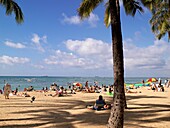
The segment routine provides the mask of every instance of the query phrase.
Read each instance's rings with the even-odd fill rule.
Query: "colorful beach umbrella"
[[[151,78],[147,79],[147,82],[155,82],[159,81],[155,78]]]
[[[74,82],[76,83],[73,83],[73,85],[77,86],[82,87],[82,84],[78,82]]]

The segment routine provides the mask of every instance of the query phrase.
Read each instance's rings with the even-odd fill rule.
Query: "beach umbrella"
[[[147,79],[147,82],[155,82],[159,81],[155,78],[151,78]]]
[[[76,86],[82,87],[82,84],[81,83],[77,83]]]
[[[74,82],[76,83],[73,83],[73,85],[77,86],[82,87],[82,84],[78,82]]]
[[[73,85],[76,86],[76,84],[79,82],[74,82]]]

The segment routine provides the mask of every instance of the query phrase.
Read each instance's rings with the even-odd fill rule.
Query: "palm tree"
[[[124,116],[125,93],[124,90],[124,66],[123,51],[122,34],[121,30],[120,11],[119,0],[108,0],[106,4],[105,17],[105,23],[108,28],[109,24],[111,26],[112,40],[113,61],[114,81],[114,89],[113,106],[111,110],[110,119],[109,117],[108,124],[108,128],[123,128]],[[78,13],[79,15],[82,19],[88,17],[93,10],[100,4],[105,0],[83,0],[78,9]],[[139,2],[137,2],[134,0],[123,0],[123,4],[126,12],[126,14],[134,16],[134,13],[135,15],[137,9],[138,9],[143,12],[142,8],[140,7]]]
[[[0,0],[0,4],[6,8],[6,15],[11,15],[14,11],[15,17],[15,19],[18,24],[22,23],[24,21],[23,16],[22,10],[21,9],[16,2],[13,1],[15,0]]]
[[[150,21],[151,27],[154,34],[155,32],[156,37],[159,39],[160,39],[166,35],[167,34],[168,34],[168,38],[170,41],[170,5],[169,0],[142,0],[142,2],[144,5],[145,6],[151,11],[152,15],[152,17]]]

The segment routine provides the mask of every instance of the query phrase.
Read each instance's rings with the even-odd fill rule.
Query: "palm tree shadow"
[[[170,120],[170,105],[166,104],[156,104],[155,102],[153,103],[145,104],[147,103],[142,104],[134,102],[131,103],[137,107],[127,107],[129,108],[125,110],[125,125],[130,128],[131,127],[142,128],[144,127],[149,128],[153,127],[149,125],[150,123],[167,122],[169,122]],[[165,98],[166,97],[152,96],[141,95],[139,96],[127,96],[127,101],[129,101],[133,99],[146,98],[153,98],[154,100],[157,99],[161,98]],[[163,113],[167,113],[168,114],[160,115]],[[147,127],[146,124],[148,124],[148,125]]]
[[[46,102],[43,106],[37,103],[36,102],[30,105],[22,104],[21,105],[28,108],[27,110],[17,111],[19,112],[13,112],[12,114],[18,115],[22,114],[26,115],[25,117],[21,117],[13,118],[6,119],[0,118],[0,121],[6,123],[6,125],[0,126],[0,127],[4,128],[8,128],[30,127],[28,128],[41,126],[46,127],[51,127],[70,128],[75,128],[74,123],[75,122],[76,122],[80,125],[84,125],[86,124],[95,126],[96,125],[103,125],[107,124],[107,121],[109,117],[110,111],[110,110],[101,111],[90,110],[86,108],[86,105],[91,104],[93,103],[91,102],[86,102],[79,100],[71,100],[73,101],[67,100],[61,100],[60,103],[55,104],[55,100],[53,105],[48,105]],[[78,113],[74,114],[73,115],[71,111],[78,111]],[[32,108],[34,105],[35,109],[33,110],[31,109],[29,111],[29,107]],[[14,106],[19,108],[22,106]],[[32,116],[28,118],[27,115]],[[30,122],[28,123],[23,123],[25,122]],[[4,106],[7,107],[9,106]],[[95,118],[98,117],[100,118]],[[38,110],[37,108],[38,106]]]
[[[127,107],[128,110],[133,109],[142,109],[151,108],[146,106],[145,106],[143,107]]]

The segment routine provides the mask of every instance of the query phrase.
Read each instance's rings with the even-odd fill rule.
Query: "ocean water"
[[[104,85],[112,85],[114,82],[113,77],[61,77],[43,76],[0,76],[0,89],[2,89],[5,83],[7,83],[11,84],[13,91],[16,87],[20,89],[18,90],[21,91],[30,86],[33,86],[35,90],[39,90],[43,88],[43,87],[47,87],[49,88],[52,83],[55,83],[60,86],[65,86],[63,87],[68,88],[68,85],[73,83],[75,82],[79,82],[83,85],[85,85],[85,82],[88,81],[89,85],[94,85],[94,83],[96,80],[101,87],[102,83]],[[125,79],[125,83],[138,83],[142,81],[142,80],[146,80],[149,78],[147,77],[128,77],[126,78]],[[160,79],[162,79],[163,83],[165,79],[169,79],[164,77]]]

